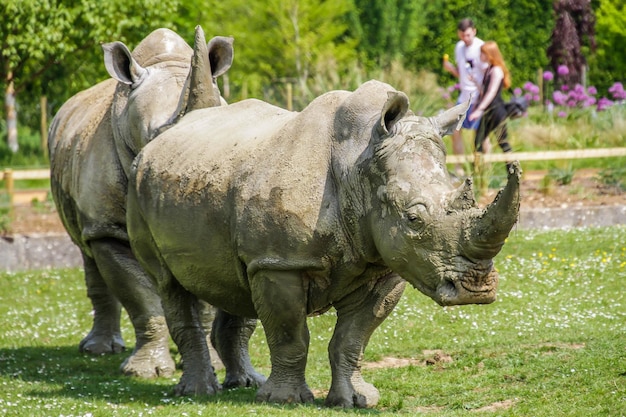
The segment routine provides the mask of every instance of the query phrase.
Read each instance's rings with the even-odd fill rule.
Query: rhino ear
[[[382,110],[379,126],[378,126],[380,134],[388,134],[392,128],[407,112],[409,108],[409,99],[403,92],[397,91],[392,92],[388,92],[388,98]]]
[[[211,71],[213,78],[216,78],[228,71],[233,63],[234,50],[233,45],[234,39],[231,37],[216,36],[208,42],[207,46]]]
[[[136,62],[126,45],[121,42],[117,41],[116,42],[108,43],[102,45],[104,53],[104,60],[107,71],[111,77],[122,83],[129,85],[135,85],[141,81],[148,71]]]
[[[461,128],[464,121],[471,102],[471,99],[466,102],[459,104],[452,108],[434,117],[430,117],[429,120],[438,132],[440,136],[450,135],[454,130],[458,130]]]

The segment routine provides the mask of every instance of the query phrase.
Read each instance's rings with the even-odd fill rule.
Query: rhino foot
[[[286,383],[278,384],[272,383],[271,378],[258,390],[256,397],[256,402],[286,403],[290,404],[305,403],[312,403],[314,400],[314,395],[305,382],[299,385]]]
[[[202,378],[198,378],[188,377],[186,373],[184,373],[180,381],[176,386],[173,393],[177,396],[181,396],[214,395],[221,391],[221,387],[214,373],[212,371],[209,376]]]
[[[246,372],[241,374],[232,374],[227,371],[223,384],[224,389],[229,389],[249,387],[257,388],[262,386],[266,382],[267,378],[263,375],[253,370],[250,370]]]
[[[145,378],[169,377],[174,374],[175,368],[175,364],[169,353],[168,347],[164,346],[156,348],[148,344],[137,350],[122,363],[121,370],[124,375]]]
[[[328,395],[325,401],[325,405],[329,407],[354,408],[367,408],[376,406],[380,397],[379,392],[373,385],[366,382],[361,379],[361,380],[352,384],[345,384],[339,387],[333,385],[330,390]]]
[[[123,352],[126,348],[120,333],[103,334],[92,331],[79,343],[79,351],[82,353],[87,353],[92,355],[113,354],[117,354]]]

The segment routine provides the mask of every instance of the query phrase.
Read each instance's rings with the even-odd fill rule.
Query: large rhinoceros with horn
[[[258,401],[296,403],[314,400],[304,378],[309,340],[306,317],[335,307],[338,321],[328,349],[333,380],[325,403],[330,406],[367,407],[377,404],[378,390],[362,378],[360,368],[363,352],[374,329],[387,317],[400,299],[406,281],[441,305],[494,302],[499,277],[492,263],[518,218],[520,169],[517,161],[510,166],[507,185],[490,205],[481,209],[475,202],[470,179],[457,189],[450,182],[445,163],[446,152],[441,137],[459,127],[468,105],[459,105],[435,117],[420,117],[411,113],[406,95],[379,81],[369,81],[353,92],[335,91],[320,96],[298,114],[254,100],[193,112],[144,148],[133,163],[129,187],[127,218],[131,244],[140,262],[158,283],[170,331],[183,357],[183,375],[175,390],[180,394],[211,392],[212,374],[193,309],[197,297],[223,309],[226,314],[260,319],[267,337],[272,366],[268,380],[256,391]]]
[[[207,45],[202,28],[196,27],[194,50],[177,34],[167,29],[158,29],[146,37],[132,52],[121,41],[103,45],[105,65],[112,78],[74,96],[63,105],[52,122],[49,138],[52,193],[65,228],[82,253],[88,294],[94,307],[93,329],[80,343],[80,350],[95,354],[119,352],[125,348],[120,331],[120,302],[127,311],[135,330],[136,345],[132,355],[125,360],[121,368],[125,374],[146,377],[171,375],[176,368],[169,352],[169,337],[156,287],[146,275],[131,252],[127,236],[125,205],[130,164],[140,149],[160,132],[175,124],[182,115],[195,109],[223,105],[215,79],[230,68],[233,58],[232,38],[214,37]],[[229,371],[236,373],[237,377],[255,375],[251,368],[239,369],[232,365]],[[234,356],[244,351],[243,364],[248,346],[225,345]],[[240,364],[242,358],[237,355],[235,360],[223,359],[227,366],[231,363]],[[224,344],[232,340],[244,342],[248,339],[226,336]],[[251,334],[255,325],[248,322],[247,332]],[[234,333],[245,332],[241,326]]]

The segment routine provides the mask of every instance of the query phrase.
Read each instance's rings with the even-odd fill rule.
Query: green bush
[[[0,136],[3,140],[0,140],[0,168],[8,167],[13,168],[21,167],[24,168],[29,168],[47,166],[49,162],[45,152],[41,145],[41,136],[39,132],[32,131],[27,127],[18,127],[18,137],[19,149],[17,153],[13,153],[9,148],[7,144],[5,130],[0,131]]]

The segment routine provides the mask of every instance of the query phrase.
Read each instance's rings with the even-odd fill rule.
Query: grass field
[[[343,411],[323,408],[323,400],[331,381],[326,351],[335,316],[331,313],[310,319],[311,345],[306,378],[317,397],[315,404],[303,406],[280,406],[254,403],[254,390],[242,389],[222,393],[212,398],[176,398],[170,394],[180,375],[149,381],[121,376],[117,370],[125,355],[94,357],[79,354],[76,347],[91,325],[90,306],[80,270],[58,270],[0,274],[0,416],[335,416],[358,415],[405,416],[414,415],[451,416],[626,416],[626,226],[564,231],[514,231],[495,263],[502,277],[497,301],[492,305],[442,308],[413,289],[407,290],[397,309],[373,336],[366,354],[365,378],[379,388],[382,397],[376,409]],[[269,356],[261,328],[253,336],[251,351],[254,364],[264,373],[269,375]],[[129,322],[124,319],[124,338],[129,345],[135,342]]]

